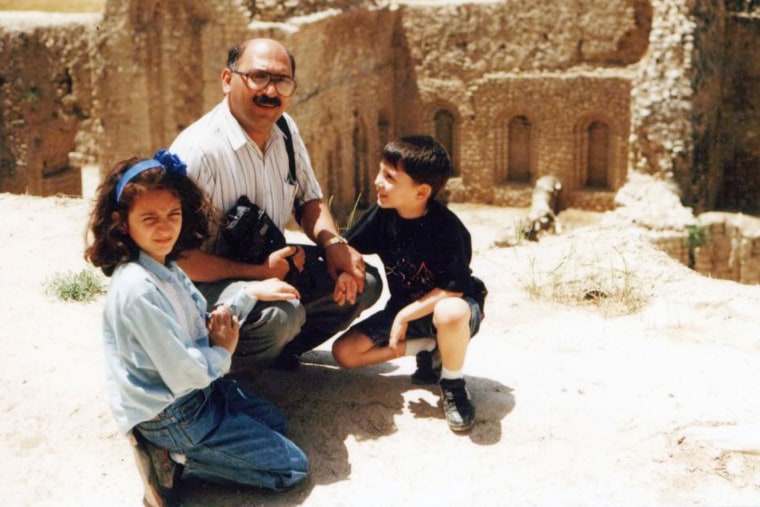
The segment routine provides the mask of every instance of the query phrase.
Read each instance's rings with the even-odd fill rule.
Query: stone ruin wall
[[[96,98],[93,92],[93,36],[99,16],[79,15],[52,15],[44,25],[28,21],[28,16],[3,13],[0,17],[5,27],[0,34],[0,108],[0,191],[41,195],[52,195],[58,193],[77,195],[81,193],[81,159],[70,160],[70,154],[77,151],[77,144],[80,133],[93,126],[93,109]]]
[[[725,210],[739,210],[760,216],[760,113],[760,59],[757,54],[760,43],[760,5],[756,2],[751,2],[754,8],[746,8],[734,13],[726,21],[726,41],[724,55],[724,77],[722,81],[723,93],[719,111],[716,150],[717,164],[723,168],[722,183],[717,189],[716,207]],[[735,2],[741,4],[751,4],[748,2]]]
[[[752,213],[760,211],[760,119],[755,112],[760,104],[760,65],[752,51],[760,39],[760,18],[753,2],[692,0],[554,2],[551,10],[510,0],[467,3],[325,1],[288,3],[275,1],[107,0],[104,15],[56,15],[43,21],[26,15],[0,15],[0,55],[8,63],[0,73],[0,191],[79,194],[81,165],[93,162],[106,169],[118,159],[169,145],[175,134],[221,99],[219,75],[230,42],[258,35],[280,38],[297,55],[299,90],[290,112],[297,118],[324,190],[338,209],[350,208],[361,192],[361,205],[373,200],[372,180],[380,147],[391,137],[416,132],[435,134],[434,115],[443,109],[454,119],[452,155],[460,176],[450,184],[450,199],[526,207],[534,180],[551,172],[563,180],[562,206],[606,211],[617,205],[615,197],[633,171],[676,183],[681,203],[699,213],[719,205]],[[596,120],[609,127],[609,162],[606,189],[584,188],[588,125]],[[509,182],[509,121],[519,115],[530,120],[530,182]],[[683,248],[673,240],[660,243],[676,257],[683,258]]]

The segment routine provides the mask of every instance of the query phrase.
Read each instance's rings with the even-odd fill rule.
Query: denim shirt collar
[[[139,264],[162,280],[169,281],[173,279],[173,274],[176,269],[176,261],[168,261],[166,265],[160,264],[141,249],[137,261]]]

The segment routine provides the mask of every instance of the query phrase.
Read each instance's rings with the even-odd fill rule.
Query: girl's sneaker
[[[143,506],[148,507],[172,507],[180,505],[178,484],[184,467],[176,463],[171,459],[168,451],[156,446],[140,435],[137,431],[133,430],[128,435],[133,451],[138,469],[144,485]]]

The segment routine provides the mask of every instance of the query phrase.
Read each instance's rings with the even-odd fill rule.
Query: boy
[[[465,431],[473,426],[475,413],[463,376],[464,361],[470,338],[477,333],[483,314],[484,284],[470,274],[471,244],[470,234],[458,218],[435,197],[453,172],[446,150],[430,136],[410,136],[388,143],[382,152],[379,171],[375,181],[377,204],[368,210],[347,234],[348,243],[364,254],[378,254],[384,264],[391,298],[384,309],[352,327],[333,343],[333,355],[340,365],[350,368],[381,363],[402,355],[417,356],[417,369],[411,380],[419,385],[439,382],[447,422],[453,431]],[[336,291],[351,290],[351,277],[340,277]]]

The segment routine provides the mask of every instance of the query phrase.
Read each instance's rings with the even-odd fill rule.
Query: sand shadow
[[[445,426],[440,406],[427,401],[438,397],[438,386],[417,386],[411,383],[408,373],[393,374],[399,367],[391,363],[353,370],[341,370],[328,352],[318,350],[304,354],[302,367],[293,372],[266,370],[252,379],[243,377],[239,379],[250,390],[274,402],[285,412],[290,422],[289,437],[306,451],[310,464],[310,477],[305,483],[290,491],[277,493],[259,489],[189,480],[184,483],[183,506],[211,506],[294,505],[306,502],[314,486],[329,484],[348,479],[351,474],[351,462],[345,442],[350,437],[357,441],[377,439],[397,432],[395,418],[402,415],[406,406],[413,417],[438,419]],[[459,439],[468,437],[477,445],[493,445],[501,438],[501,421],[513,408],[515,404],[511,389],[490,379],[468,376],[467,380],[477,409],[476,425]],[[405,392],[422,387],[436,396],[423,396],[419,400],[405,399]]]

